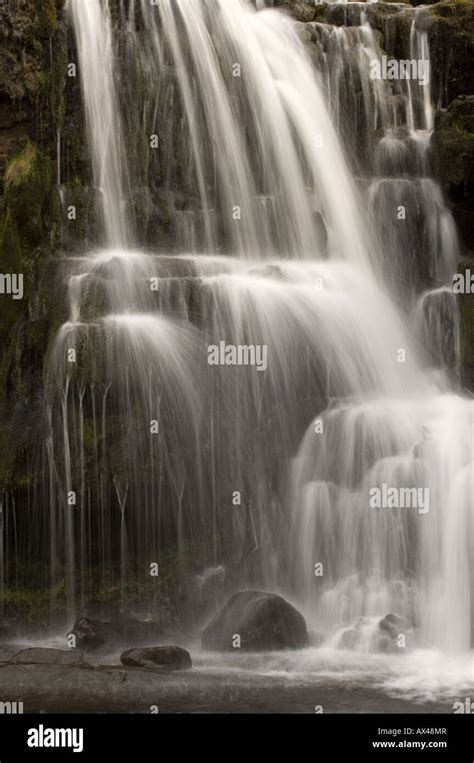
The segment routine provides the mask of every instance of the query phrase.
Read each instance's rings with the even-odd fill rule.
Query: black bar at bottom
[[[255,761],[260,754],[265,762],[274,755],[281,759],[290,754],[292,761],[301,757],[311,761],[338,760],[343,756],[350,756],[348,760],[369,758],[383,760],[395,760],[408,755],[421,761],[441,760],[471,763],[474,759],[473,715],[439,714],[389,715],[336,714],[330,715],[213,715],[209,714],[183,715],[152,714],[148,715],[0,715],[0,763],[17,763],[30,760],[91,761],[131,760],[135,763],[144,760],[154,761],[203,757],[207,760],[247,759]]]

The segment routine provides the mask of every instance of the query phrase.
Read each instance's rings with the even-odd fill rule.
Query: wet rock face
[[[408,623],[401,617],[393,613],[389,613],[379,621],[378,632],[375,637],[375,641],[374,646],[377,651],[387,653],[396,653],[408,646],[412,646],[412,630]],[[398,642],[400,635],[404,637],[403,642]]]
[[[95,668],[85,663],[81,666],[70,666],[47,664],[7,664],[0,667],[3,696],[11,697],[11,701],[23,701],[26,692],[29,698],[25,703],[25,712],[48,709],[58,712],[62,710],[67,702],[68,708],[77,707],[80,713],[86,706],[93,711],[106,712],[114,708],[127,707],[143,712],[149,712],[150,705],[155,702],[162,688],[163,676],[159,671],[141,671],[125,667]]]
[[[76,621],[71,632],[76,638],[76,646],[87,651],[94,651],[105,645],[129,644],[142,645],[149,644],[163,636],[163,632],[159,624],[152,621],[140,621],[132,619],[126,619],[114,622],[103,621],[82,617]]]
[[[127,666],[153,668],[163,670],[182,670],[192,668],[192,662],[191,657],[188,651],[178,646],[161,646],[138,649],[132,649],[124,651],[120,658],[123,665]]]
[[[466,246],[471,246],[474,239],[473,207],[474,203],[474,95],[462,96],[457,98],[450,103],[447,109],[439,112],[436,119],[435,128],[431,143],[433,153],[434,171],[453,205],[453,214]]]
[[[297,20],[301,22],[309,22],[314,21],[317,11],[317,4],[312,0],[253,0],[254,5],[258,10],[262,10],[266,8],[277,8],[288,11]]]
[[[474,257],[471,257],[460,264],[458,271],[462,276],[466,286],[464,293],[460,293],[458,298],[461,316],[461,345],[460,349],[461,363],[461,380],[464,386],[474,390],[474,290],[470,285],[474,279]]]
[[[0,647],[0,664],[5,663],[10,663],[18,653],[20,651],[20,647],[14,644],[10,645],[5,645],[3,643]]]
[[[442,105],[448,104],[455,98],[472,90],[472,76],[470,67],[466,65],[466,61],[471,61],[474,53],[474,4],[468,0],[454,0],[449,2],[443,2],[430,6],[430,14],[432,18],[428,33],[434,82],[434,92],[440,95]]]
[[[76,665],[81,663],[83,659],[83,653],[74,649],[64,650],[49,648],[40,648],[36,647],[21,650],[16,653],[11,661],[16,664],[70,665]]]
[[[214,617],[205,630],[202,637],[203,648],[215,651],[230,651],[235,648],[250,651],[296,649],[306,647],[308,640],[308,635],[305,621],[302,615],[281,597],[274,594],[257,591],[242,591],[232,595]]]
[[[379,622],[371,623],[368,618],[360,617],[353,625],[342,632],[338,644],[338,648],[353,651],[361,650],[365,651],[368,647],[372,652],[391,653],[401,653],[405,648],[413,646],[414,640],[413,630],[405,619],[398,615],[390,613],[381,618]],[[398,639],[402,635],[403,639]]]
[[[474,185],[474,95],[462,95],[451,102],[446,110],[442,110],[437,115],[433,140],[433,148],[438,176],[446,187],[462,185]]]

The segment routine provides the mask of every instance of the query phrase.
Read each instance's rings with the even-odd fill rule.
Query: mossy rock
[[[438,113],[432,138],[433,164],[435,174],[440,181],[453,206],[453,213],[464,242],[470,250],[474,244],[474,95],[457,97],[447,109]]]
[[[24,312],[36,292],[40,277],[40,262],[44,254],[45,240],[48,246],[54,237],[54,227],[50,215],[50,205],[53,174],[50,160],[41,154],[36,146],[29,141],[10,161],[7,166],[4,179],[5,189],[3,214],[0,226],[0,272],[23,274],[24,284],[24,297],[15,304],[11,297],[2,295],[9,318],[3,317],[0,335],[6,337],[13,326],[14,319]]]
[[[472,75],[467,62],[472,61],[474,54],[474,3],[470,0],[455,0],[451,2],[445,2],[430,6],[429,11],[431,22],[428,29],[428,35],[432,65],[433,85],[433,92],[440,97],[445,105],[458,96],[471,91],[472,87]]]
[[[11,159],[6,168],[4,179],[5,192],[4,205],[7,214],[16,228],[23,257],[34,247],[38,246],[45,235],[47,227],[45,219],[53,180],[53,172],[51,161],[40,153],[38,148],[29,140],[19,153]]]
[[[457,99],[452,103],[447,111],[440,114],[436,121],[436,128],[432,140],[437,175],[445,187],[463,185],[472,185],[474,181],[474,132],[472,128],[474,124],[474,96],[470,96],[463,99]]]
[[[459,295],[459,300],[461,319],[461,336],[460,349],[461,371],[461,381],[464,386],[472,390],[474,389],[474,293],[467,293]],[[465,274],[466,270],[470,270],[471,274],[474,273],[474,258],[470,258],[462,262],[458,268],[458,272]]]

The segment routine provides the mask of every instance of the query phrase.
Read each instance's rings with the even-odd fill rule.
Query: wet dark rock
[[[423,316],[426,348],[430,353],[432,366],[453,370],[455,374],[458,360],[457,339],[458,309],[457,298],[451,290],[435,290],[424,295],[422,303],[422,312]],[[439,336],[438,342],[433,343],[431,340],[433,336]]]
[[[474,4],[466,0],[454,0],[435,4],[416,1],[411,3],[401,2],[383,2],[362,4],[358,3],[324,3],[313,6],[313,19],[308,8],[307,14],[298,8],[300,4],[291,0],[276,0],[276,4],[286,9],[299,20],[314,21],[337,26],[356,27],[362,24],[362,11],[374,30],[383,35],[382,46],[386,53],[397,58],[409,58],[411,25],[415,16],[415,5],[427,5],[426,9],[417,15],[417,28],[427,30],[429,40],[434,100],[440,97],[444,105],[463,93],[468,93],[471,89],[471,75],[469,67],[465,66],[465,61],[472,60],[474,49]]]
[[[461,95],[450,103],[447,109],[441,111],[437,114],[434,131],[431,142],[434,171],[450,201],[453,215],[466,248],[472,247],[474,240],[474,95]]]
[[[461,317],[460,327],[461,341],[460,345],[461,375],[461,380],[462,384],[470,389],[474,389],[474,294],[470,293],[459,294],[459,302]],[[474,273],[474,255],[459,264],[458,272],[467,276],[466,271],[470,270],[471,275]]]
[[[390,613],[380,620],[379,624],[379,628],[384,631],[388,633],[392,638],[396,638],[400,633],[406,633],[409,628],[408,623],[401,617],[392,613]]]
[[[94,711],[105,712],[109,709],[122,707],[133,708],[135,712],[148,712],[163,688],[163,677],[160,671],[154,670],[147,671],[129,667],[94,667],[89,665],[73,666],[38,664],[9,664],[0,667],[0,679],[3,695],[8,697],[11,701],[24,701],[26,695],[25,711],[52,709],[57,712],[61,711],[67,702],[68,708],[77,707],[79,712],[91,707]]]
[[[94,650],[108,642],[115,641],[118,637],[117,625],[112,623],[83,617],[76,621],[71,632],[76,638],[76,645],[86,650]]]
[[[93,651],[106,644],[122,644],[147,645],[163,637],[163,632],[159,624],[153,621],[142,621],[131,619],[125,619],[114,622],[109,622],[82,617],[76,621],[71,632],[76,638],[76,646],[87,651]]]
[[[459,186],[464,195],[469,185],[472,191],[474,185],[474,95],[456,98],[448,107],[437,115],[432,143],[435,172],[446,190],[452,190]]]
[[[454,1],[440,3],[430,6],[429,11],[432,21],[428,33],[435,100],[437,95],[441,95],[443,106],[458,96],[472,90],[472,78],[470,67],[466,66],[466,61],[472,60],[474,52],[474,4],[466,0],[452,0]]]
[[[317,13],[317,7],[315,3],[310,0],[262,0],[264,1],[255,0],[256,7],[275,7],[289,12],[296,20],[304,23],[314,21]]]
[[[0,645],[0,663],[8,663],[12,661],[15,656],[20,650],[22,647],[14,645]]]
[[[315,20],[316,15],[316,11],[315,4],[311,2],[292,2],[287,4],[289,7],[291,4],[291,11],[296,20],[305,23],[310,22]]]
[[[192,662],[191,657],[188,651],[180,647],[174,646],[165,646],[126,650],[120,657],[122,664],[126,666],[143,667],[172,671],[188,669],[192,667]]]
[[[407,646],[413,645],[413,633],[411,628],[404,618],[392,613],[390,613],[380,620],[379,625],[379,632],[375,634],[374,641],[372,646],[377,651],[385,653],[393,653],[401,651]],[[399,636],[403,636],[404,640],[403,644],[398,642]]]
[[[17,652],[12,660],[13,663],[43,664],[68,665],[70,666],[80,664],[83,660],[83,653],[74,649],[63,650],[51,648],[46,648],[34,647],[21,650]]]
[[[343,649],[353,650],[356,646],[359,638],[359,634],[357,630],[353,628],[344,631],[341,636],[339,643],[339,647]]]
[[[387,636],[382,636],[377,639],[377,651],[384,653],[392,653],[396,650],[396,646],[391,638]]]
[[[307,645],[308,637],[305,620],[299,612],[281,597],[275,594],[257,591],[242,591],[232,595],[214,617],[205,630],[202,637],[202,644],[205,649],[217,651],[230,651],[235,648],[236,636],[240,636],[240,649],[247,651],[294,649],[302,648]]]

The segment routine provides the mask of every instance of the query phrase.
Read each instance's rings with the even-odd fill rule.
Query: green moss
[[[38,4],[38,8],[37,12],[39,17],[39,22],[42,28],[47,34],[52,35],[57,27],[58,17],[58,11],[62,8],[63,3],[56,0],[37,0]]]
[[[323,21],[326,11],[328,3],[317,3],[315,7],[315,12],[314,21]]]
[[[23,150],[11,159],[7,165],[4,177],[5,189],[7,193],[10,188],[18,187],[29,180],[32,175],[37,159],[38,153],[34,144],[28,141]]]
[[[7,587],[4,592],[3,601],[5,615],[6,619],[13,618],[24,623],[45,624],[49,622],[51,614],[60,615],[64,610],[66,601],[64,580],[51,589],[38,587],[34,588],[12,587]],[[51,611],[53,604],[53,614]]]
[[[381,20],[383,22],[376,27],[381,31],[384,36],[384,45],[387,53],[397,58],[405,59],[410,57],[410,37],[413,18],[413,14],[403,11],[400,12]]]
[[[444,103],[448,103],[459,95],[470,92],[472,88],[470,67],[465,64],[474,57],[474,3],[463,0],[457,0],[452,2],[440,3],[429,7],[431,22],[428,27],[428,34],[432,64],[431,69],[433,77],[434,93],[440,93]]]
[[[433,15],[441,17],[465,15],[472,15],[473,5],[473,0],[451,0],[448,2],[442,2],[431,6],[430,10]]]
[[[39,262],[45,253],[44,244],[45,239],[51,232],[49,213],[53,174],[50,160],[42,155],[34,144],[28,141],[18,153],[9,161],[5,173],[4,209],[0,227],[0,272],[23,274],[24,300],[13,300],[10,295],[1,295],[2,305],[2,320],[0,328],[0,339],[5,341],[18,317],[27,313],[29,301],[38,288],[40,277]]]
[[[440,112],[437,117],[432,142],[435,170],[437,176],[445,188],[462,185],[466,187],[474,182],[474,95],[455,99],[449,106],[447,110]]]
[[[28,141],[18,154],[11,159],[7,166],[5,173],[5,192],[4,207],[16,228],[23,256],[28,255],[30,249],[40,244],[45,231],[44,217],[52,186],[53,174],[51,161],[40,153],[35,145]]]
[[[465,184],[474,182],[474,134],[455,128],[437,133],[434,138],[434,144],[436,155],[437,175],[445,186]]]

